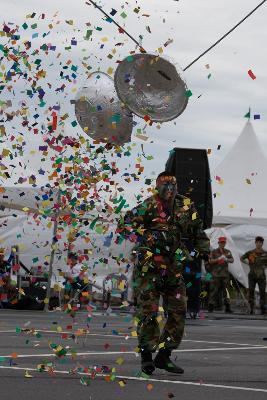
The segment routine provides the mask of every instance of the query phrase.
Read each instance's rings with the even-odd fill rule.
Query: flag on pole
[[[244,118],[248,118],[250,120],[251,113],[251,109],[249,108],[248,114],[247,112],[244,116]]]

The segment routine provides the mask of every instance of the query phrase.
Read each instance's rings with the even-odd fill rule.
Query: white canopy
[[[48,211],[52,209],[57,200],[57,190],[51,188],[47,176],[35,172],[28,167],[23,169],[24,162],[18,157],[13,160],[14,170],[10,172],[11,168],[9,167],[10,176],[5,178],[0,175],[0,206],[2,210],[7,209],[22,211],[29,211],[34,213],[41,211]]]
[[[239,137],[234,145],[222,162],[218,165],[213,174],[213,183],[212,181],[213,193],[217,193],[213,201],[214,211],[213,224],[250,224],[267,226],[267,189],[266,185],[267,169],[267,161],[253,128],[251,122],[248,121]]]

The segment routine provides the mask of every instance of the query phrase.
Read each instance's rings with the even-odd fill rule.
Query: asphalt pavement
[[[174,375],[157,369],[149,380],[140,374],[140,358],[135,349],[137,345],[136,330],[131,314],[114,311],[108,314],[97,310],[77,313],[75,318],[61,311],[52,312],[0,310],[0,400],[8,400],[42,400],[59,399],[114,400],[123,399],[127,400],[152,399],[158,400],[177,399],[188,400],[267,399],[267,342],[262,339],[267,336],[267,317],[240,315],[227,315],[220,313],[201,315],[201,319],[186,321],[185,335],[179,350],[173,353],[173,359],[186,370],[183,375]]]

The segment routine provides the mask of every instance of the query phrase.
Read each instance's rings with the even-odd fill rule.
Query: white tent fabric
[[[51,226],[48,225],[49,220],[42,220],[37,224],[33,216],[17,210],[10,210],[7,214],[7,210],[5,210],[0,212],[0,247],[4,247],[6,250],[6,257],[8,258],[11,252],[11,247],[17,245],[19,246],[20,260],[30,269],[42,264],[43,271],[48,270],[44,263],[49,260],[51,249],[51,243],[53,232],[53,227],[50,221]]]
[[[27,171],[20,167],[16,167],[16,168],[9,178],[6,179],[0,178],[0,206],[3,211],[4,208],[25,211],[37,212],[40,210],[50,210],[56,202],[57,196],[57,190],[50,188],[48,177],[35,173],[27,168]]]
[[[213,183],[212,181],[213,193],[217,193],[213,201],[214,213],[213,224],[254,224],[267,226],[267,189],[266,185],[267,169],[267,161],[253,128],[251,122],[248,121],[245,126],[241,134],[232,148],[222,162],[218,165],[213,174]]]

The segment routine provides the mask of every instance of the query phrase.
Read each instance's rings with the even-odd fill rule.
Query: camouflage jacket
[[[223,278],[227,278],[229,277],[228,264],[227,259],[231,260],[232,259],[233,259],[231,251],[225,248],[221,250],[219,247],[210,252],[210,260],[218,261],[214,264],[210,264],[209,269],[209,270],[213,277]],[[222,256],[226,256],[226,260],[220,259]]]
[[[267,251],[263,250],[259,252],[255,249],[245,253],[245,254],[241,256],[241,261],[248,259],[249,262],[250,272],[258,277],[265,277],[265,268],[267,268]]]
[[[138,247],[144,247],[155,254],[172,255],[185,244],[189,248],[190,252],[209,253],[209,240],[204,232],[202,228],[202,221],[198,216],[195,208],[190,199],[181,195],[176,195],[172,210],[165,209],[163,203],[157,194],[148,198],[141,204],[126,213],[125,217],[118,225],[118,231],[122,237],[136,243]]]

